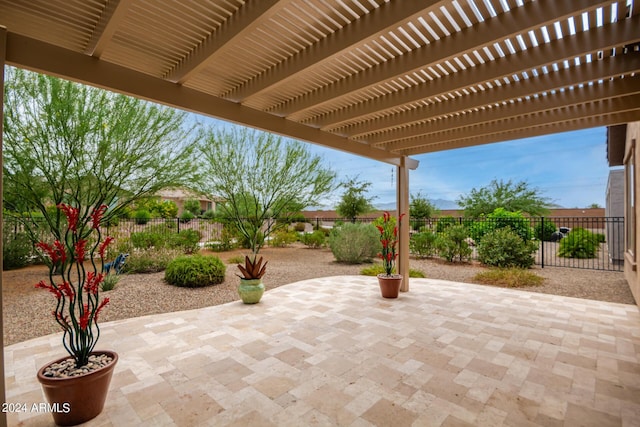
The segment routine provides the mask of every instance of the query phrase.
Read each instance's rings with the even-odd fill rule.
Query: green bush
[[[458,221],[452,216],[444,216],[437,219],[436,231],[439,233],[443,232],[445,230],[449,227],[458,223]]]
[[[192,212],[185,210],[180,216],[180,222],[183,223],[189,223],[193,218],[194,220],[195,216]]]
[[[201,238],[201,234],[199,231],[191,229],[181,230],[180,233],[173,233],[166,236],[166,247],[173,249],[179,249],[186,254],[196,253],[200,248],[199,243]]]
[[[151,214],[148,210],[142,209],[135,211],[134,216],[134,217],[136,224],[141,225],[147,224],[150,220],[151,218]]]
[[[560,241],[558,252],[558,256],[570,258],[578,258],[580,259],[595,258],[598,250],[598,238],[591,232],[582,228],[574,228],[569,233],[569,234]]]
[[[478,258],[480,262],[490,266],[506,268],[511,267],[530,268],[534,263],[534,259],[532,254],[537,250],[538,245],[530,240],[525,241],[509,227],[505,227],[490,232],[485,235],[479,243],[478,248]]]
[[[297,222],[294,226],[294,230],[298,232],[304,232],[306,227],[306,223],[304,222]]]
[[[217,257],[213,256],[193,255],[189,256],[180,256],[171,261],[167,266],[165,273],[165,280],[170,284],[180,287],[201,287],[218,284],[223,282],[225,277],[226,267],[222,261]]]
[[[472,253],[472,249],[469,245],[466,240],[468,236],[468,230],[462,225],[451,225],[438,235],[435,243],[440,256],[451,262],[455,260],[463,261],[468,259]]]
[[[145,232],[137,232],[131,233],[130,237],[130,241],[133,248],[144,249],[148,249],[154,247],[159,249],[165,246],[166,235],[161,233],[144,231]]]
[[[270,241],[270,245],[274,247],[284,247],[288,246],[293,243],[295,243],[298,239],[298,234],[294,231],[288,231],[283,229],[279,230],[272,234]]]
[[[593,233],[596,243],[605,243],[606,241],[606,239],[605,234],[599,233]]]
[[[6,223],[3,229],[3,269],[8,270],[20,268],[29,265],[35,254],[32,242],[26,233],[20,232],[16,233],[10,225]]]
[[[202,215],[203,218],[208,219],[214,219],[216,216],[215,211],[214,211],[210,209],[208,210],[206,210]]]
[[[346,223],[338,227],[333,229],[329,236],[329,245],[333,254],[338,262],[342,262],[354,264],[363,263],[371,260],[381,251],[381,245],[379,239],[379,232],[372,224],[356,223]]]
[[[320,248],[324,246],[326,241],[326,233],[321,230],[317,230],[312,233],[305,233],[301,235],[301,242],[307,246],[311,248]]]
[[[176,250],[162,249],[148,249],[146,250],[137,250],[131,253],[127,260],[124,269],[125,272],[142,274],[159,272],[165,270],[169,262],[177,256],[181,255],[181,252]]]
[[[195,199],[187,199],[186,201],[185,199],[183,206],[184,210],[191,213],[194,217],[200,215],[201,211],[201,207],[199,201]]]
[[[410,249],[411,253],[420,257],[429,257],[435,255],[436,251],[437,251],[435,242],[436,244],[437,234],[428,231],[416,233],[411,236],[410,243]]]
[[[555,223],[549,220],[545,220],[544,222],[538,222],[534,228],[534,233],[537,240],[544,241],[551,241],[553,233],[556,233],[557,227]]]
[[[101,284],[101,291],[109,291],[114,289],[117,284],[119,280],[120,276],[119,276],[115,274],[107,274],[104,278],[103,282]]]

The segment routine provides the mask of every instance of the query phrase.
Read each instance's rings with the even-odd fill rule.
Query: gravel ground
[[[186,310],[226,303],[239,299],[236,289],[239,282],[235,274],[238,270],[234,264],[228,264],[224,283],[207,288],[189,289],[174,287],[164,282],[164,273],[140,275],[123,275],[115,290],[100,294],[110,298],[110,303],[100,316],[102,322],[152,314]],[[46,266],[31,266],[23,269],[3,272],[4,345],[8,345],[60,331],[49,314],[54,307],[53,298],[47,291],[34,288],[34,284],[47,277]],[[627,304],[636,304],[622,273],[554,267],[543,268],[535,267],[532,271],[545,278],[543,286],[521,289],[529,291]],[[308,249],[299,245],[287,248],[265,248],[260,252],[269,262],[264,280],[267,290],[297,281],[318,277],[340,275],[357,275],[363,266],[338,264],[328,249]],[[411,268],[422,270],[430,278],[472,283],[472,276],[486,269],[476,263],[464,264],[451,264],[436,260],[423,260],[411,259]],[[225,263],[234,256],[245,255],[242,250],[217,254]]]

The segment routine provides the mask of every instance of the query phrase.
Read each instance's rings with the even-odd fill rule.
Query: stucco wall
[[[633,175],[635,197],[635,236],[636,234],[634,251],[635,255],[635,260],[631,257],[629,253],[625,253],[625,265],[624,267],[625,275],[637,305],[640,305],[640,283],[637,268],[637,262],[640,261],[640,254],[637,249],[640,249],[640,201],[638,198],[639,191],[638,190],[640,184],[637,171],[640,164],[640,147],[637,146],[640,141],[640,122],[628,123],[627,130],[627,134],[625,148],[625,153],[628,153],[631,148],[635,143],[635,155],[633,160],[634,168],[634,177]],[[630,216],[627,210],[625,202],[625,221],[629,221]],[[626,188],[625,190],[625,198],[626,196]]]

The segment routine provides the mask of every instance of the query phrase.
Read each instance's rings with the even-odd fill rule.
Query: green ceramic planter
[[[264,292],[264,285],[260,279],[244,279],[240,279],[241,282],[238,288],[238,292],[244,304],[255,304],[259,302]]]

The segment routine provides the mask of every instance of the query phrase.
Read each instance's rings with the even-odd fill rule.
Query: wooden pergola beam
[[[352,23],[335,32],[319,42],[300,52],[287,60],[280,63],[226,94],[224,98],[238,102],[242,102],[276,86],[284,85],[292,78],[308,69],[337,56],[350,49],[355,45],[363,43],[400,26],[405,22],[434,8],[445,1],[442,0],[405,0],[386,3]]]
[[[133,0],[112,0],[107,2],[104,9],[84,50],[86,54],[99,58],[101,57],[104,50],[111,40],[115,32],[125,16]]]
[[[592,10],[606,3],[605,1],[577,0],[570,2],[551,0],[544,0],[536,2],[530,2],[519,8],[515,9],[508,14],[501,14],[496,17],[421,47],[396,58],[390,63],[384,62],[366,71],[336,82],[304,96],[299,97],[271,110],[274,114],[285,116],[296,114],[363,90],[374,87],[402,76],[408,75],[444,62],[464,53],[479,50],[483,47],[523,33],[538,26],[549,24],[575,13],[576,10],[585,11]],[[319,127],[341,120],[329,118],[315,122]]]
[[[561,107],[567,107],[609,99],[623,97],[628,100],[630,95],[640,95],[640,74],[635,76],[618,79],[562,90],[558,90],[554,93],[549,93],[524,100],[515,99],[498,105],[490,105],[477,110],[472,110],[465,113],[440,118],[432,121],[427,128],[422,126],[406,127],[395,131],[385,132],[367,139],[373,146],[379,146],[391,151],[402,150],[414,146],[416,138],[426,138],[444,131],[460,128],[465,128],[498,120],[504,120],[555,110]]]
[[[617,112],[607,112],[605,108],[600,110],[601,114],[598,114],[592,109],[581,118],[569,115],[564,115],[565,120],[546,122],[538,119],[539,126],[535,126],[533,121],[529,122],[530,127],[526,129],[520,129],[512,126],[508,128],[496,129],[494,133],[488,133],[484,135],[470,136],[460,139],[436,142],[426,141],[417,144],[413,147],[402,151],[406,156],[460,148],[499,142],[509,141],[526,138],[589,128],[616,125],[640,120],[640,109]],[[554,117],[551,112],[548,117]]]
[[[345,122],[363,118],[369,115],[438,96],[456,92],[476,85],[506,78],[556,63],[619,46],[640,41],[640,14],[615,25],[607,25],[532,48],[442,77],[375,100],[332,112],[308,121],[307,123],[327,130],[338,127]]]
[[[489,90],[472,92],[463,97],[458,97],[442,103],[433,103],[425,106],[359,123],[345,128],[340,134],[357,140],[362,139],[373,142],[375,138],[369,139],[368,135],[374,135],[378,132],[412,124],[462,111],[480,108],[508,100],[526,97],[575,85],[603,80],[623,75],[627,75],[640,70],[640,53],[630,52],[621,57],[608,57],[585,64],[580,67],[561,69],[556,72],[540,75],[536,78],[512,83],[508,85],[496,86]]]
[[[249,0],[234,14],[197,46],[185,56],[170,70],[163,76],[166,80],[176,83],[183,83],[215,59],[216,55],[235,38],[241,38],[250,33],[259,25],[265,21],[282,7],[282,3],[277,0]]]
[[[7,64],[13,65],[106,89],[180,109],[210,116],[254,128],[336,149],[398,166],[403,162],[402,156],[281,118],[176,84],[107,62],[94,60],[95,58],[24,36],[8,32],[7,37]],[[407,167],[414,170],[419,165],[415,159],[405,159]]]

